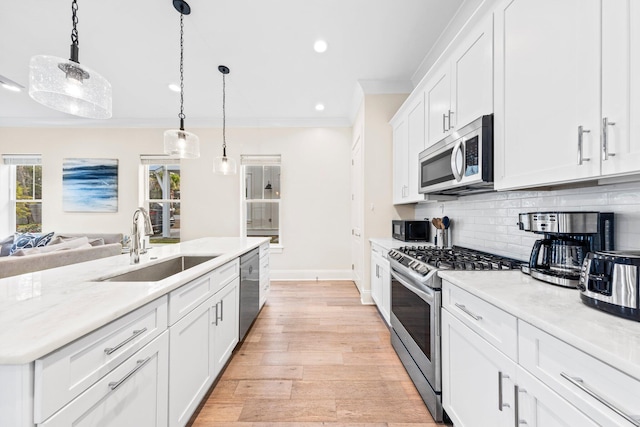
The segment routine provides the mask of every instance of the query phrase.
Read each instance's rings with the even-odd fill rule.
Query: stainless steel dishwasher
[[[240,298],[239,321],[239,338],[241,342],[245,337],[247,332],[253,323],[259,311],[259,285],[260,281],[259,272],[259,247],[240,257]]]

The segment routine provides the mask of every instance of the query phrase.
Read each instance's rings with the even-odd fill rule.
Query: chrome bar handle
[[[583,379],[576,377],[572,377],[564,372],[561,372],[560,375],[565,379],[575,386],[589,395],[598,401],[635,426],[640,426],[640,420],[634,418],[621,410],[601,396],[595,391],[585,385]]]
[[[214,322],[211,322],[216,326],[218,326],[218,318],[219,320],[218,311],[218,303],[216,303],[215,306],[215,318]]]
[[[519,427],[522,423],[526,425],[528,423],[524,420],[520,420],[519,399],[519,393],[522,392],[526,392],[526,390],[522,388],[521,389],[518,385],[514,385],[514,411],[515,427]]]
[[[145,332],[148,330],[145,326],[143,329],[133,331],[133,335],[128,338],[120,343],[116,346],[115,347],[105,348],[104,351],[107,355],[110,355]]]
[[[503,374],[500,370],[498,373],[498,406],[500,411],[502,411],[505,407],[507,408],[511,406],[507,403],[503,403],[503,379],[508,379],[509,377],[510,376]]]
[[[477,315],[476,315],[467,309],[466,306],[458,303],[454,303],[456,304],[454,305],[466,314],[473,318],[474,320],[478,321],[482,320],[482,317]]]
[[[583,155],[583,134],[586,133],[590,133],[590,130],[584,129],[582,125],[581,125],[579,126],[578,127],[578,159],[577,163],[578,165],[582,165],[584,161],[590,161],[590,158],[584,158]]]
[[[448,126],[447,130],[451,130],[453,127],[451,123],[451,116],[455,114],[454,113],[452,110],[448,110]]]
[[[219,319],[221,322],[225,320],[223,320],[224,310],[224,305],[223,307],[224,300],[221,300],[220,303],[220,317]]]
[[[446,128],[446,124],[445,126],[447,116],[444,112],[443,114],[443,118],[442,123],[443,133],[446,133],[447,129]]]
[[[609,153],[609,143],[608,126],[614,126],[616,122],[610,122],[607,117],[603,117],[602,138],[602,143],[603,161],[609,160],[609,156],[615,156],[615,153]]]
[[[151,355],[145,359],[137,361],[135,367],[121,379],[119,381],[107,383],[109,387],[112,391],[115,390],[132,376],[139,370],[143,367],[151,360]]]

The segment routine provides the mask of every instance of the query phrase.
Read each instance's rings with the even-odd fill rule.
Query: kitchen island
[[[513,424],[515,416],[531,425],[603,425],[628,426],[639,425],[640,405],[636,397],[640,394],[640,323],[611,315],[587,306],[581,302],[579,290],[546,284],[517,271],[482,272],[466,271],[441,271],[437,274],[443,279],[443,311],[442,334],[443,360],[443,405],[455,424],[465,425],[471,419],[483,425],[498,425],[509,418]],[[474,399],[466,400],[472,394]]]
[[[237,316],[226,316],[226,322],[233,321],[226,331],[209,330],[208,335],[227,334],[223,357],[227,358],[238,340],[237,321],[239,274],[239,257],[255,248],[268,246],[267,238],[203,238],[174,245],[153,247],[140,258],[140,263],[132,265],[128,254],[8,278],[0,280],[0,413],[0,425],[24,426],[65,424],[68,418],[57,415],[100,386],[106,373],[134,358],[132,354],[153,345],[160,349],[142,361],[150,366],[149,359],[158,363],[152,367],[158,372],[169,365],[168,356],[173,350],[169,345],[172,330],[176,330],[195,313],[211,317],[203,325],[222,325],[222,291],[230,290],[225,310]],[[75,375],[73,362],[90,353],[91,339],[105,342],[112,338],[126,350],[113,347],[99,349],[101,367],[87,374],[101,380],[72,393],[74,400],[52,417],[47,414],[47,383],[40,384],[38,376],[49,369],[49,360],[66,351],[74,351],[68,366],[56,375],[62,377]],[[107,281],[103,279],[161,263],[180,256],[214,257],[199,264],[158,281]],[[139,425],[167,425],[167,415],[160,415]],[[217,373],[209,366],[205,383],[211,385]],[[116,394],[116,381],[103,384],[109,393]],[[171,425],[181,425],[189,414],[181,413]],[[159,384],[154,396],[166,394],[167,385]],[[167,412],[167,402],[155,400],[154,405]],[[142,369],[143,362],[133,360],[133,368]],[[126,329],[135,323],[144,323],[144,327]],[[136,380],[128,378],[126,370],[124,380],[133,385]],[[67,411],[73,416],[79,410],[72,408]],[[65,401],[57,405],[56,410],[69,403]],[[126,334],[128,338],[123,340],[116,334]],[[213,346],[203,349],[213,354]],[[189,402],[189,410],[193,410],[194,402]],[[214,368],[219,372],[221,367],[218,362]],[[136,408],[139,413],[144,414],[143,408]],[[202,293],[198,298],[191,299],[197,293]]]

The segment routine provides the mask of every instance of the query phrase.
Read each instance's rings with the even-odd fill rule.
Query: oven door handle
[[[426,292],[410,283],[410,281],[406,280],[404,276],[399,272],[393,269],[391,271],[392,277],[405,287],[422,298],[425,301],[433,305],[435,301],[435,297],[433,291],[430,293]]]

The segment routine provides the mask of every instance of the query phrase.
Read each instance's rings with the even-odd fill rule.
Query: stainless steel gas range
[[[444,248],[429,246],[406,246],[390,250],[389,257],[391,268],[391,343],[436,422],[443,422],[441,367],[441,281],[437,274],[437,270],[504,270],[519,269],[524,262],[462,247]]]

